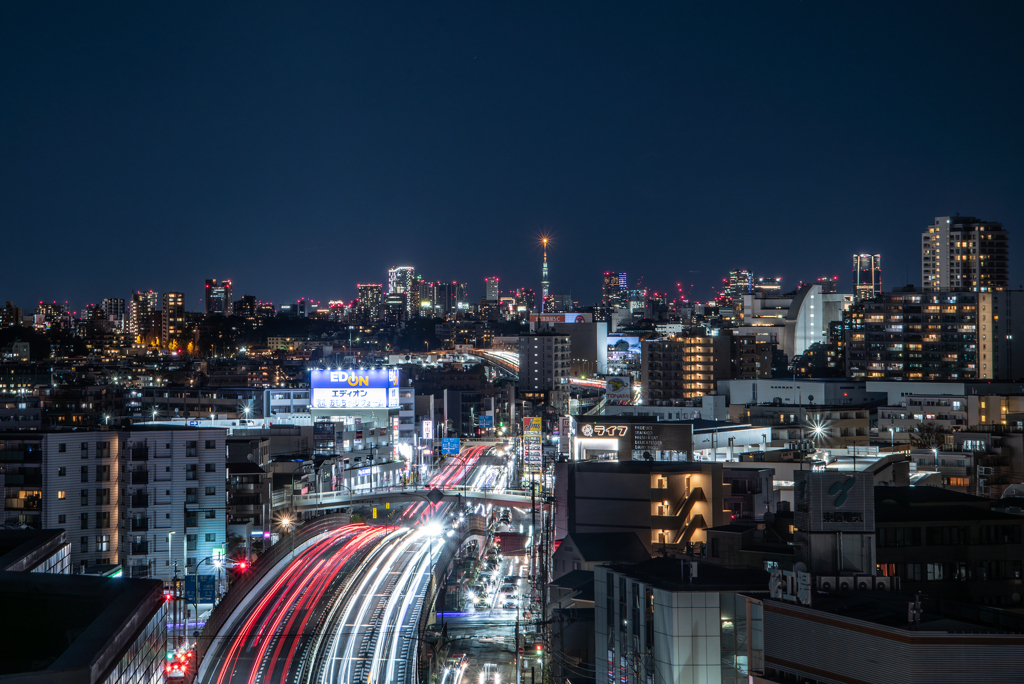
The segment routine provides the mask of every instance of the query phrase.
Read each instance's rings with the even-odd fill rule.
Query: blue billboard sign
[[[478,427],[483,428],[493,428],[493,416],[487,415],[482,415],[478,417]]]
[[[397,407],[399,403],[398,392],[400,373],[398,369],[386,369],[310,370],[311,404],[312,409],[384,408]]]
[[[442,438],[442,455],[458,455],[460,451],[460,438]]]

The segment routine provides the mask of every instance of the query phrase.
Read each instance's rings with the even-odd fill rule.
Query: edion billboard
[[[316,409],[385,408],[398,406],[399,369],[377,369],[355,370],[310,370],[311,408]]]

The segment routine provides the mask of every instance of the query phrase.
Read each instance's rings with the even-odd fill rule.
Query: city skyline
[[[719,7],[644,9],[621,16],[610,8],[548,8],[537,23],[533,12],[483,7],[439,14],[421,7],[391,15],[379,8],[329,7],[313,21],[297,21],[281,9],[246,17],[246,31],[237,30],[237,13],[222,7],[195,26],[188,10],[134,7],[127,11],[74,8],[53,15],[34,5],[5,5],[0,30],[5,92],[23,105],[0,113],[5,142],[0,217],[8,252],[39,256],[5,264],[4,297],[19,301],[96,301],[133,288],[184,291],[191,310],[203,279],[221,273],[252,294],[280,301],[345,296],[334,283],[377,282],[393,264],[410,263],[430,278],[479,283],[490,275],[540,291],[538,234],[551,233],[551,291],[596,301],[601,283],[590,274],[610,268],[643,275],[660,291],[685,280],[705,299],[726,271],[739,266],[789,283],[830,274],[848,280],[850,253],[880,253],[886,258],[886,287],[917,282],[919,233],[937,215],[965,214],[1002,222],[1011,233],[1024,223],[1020,159],[1024,134],[1014,121],[1024,93],[1009,86],[1024,58],[1008,27],[1019,25],[1021,6],[924,11],[910,3],[893,8],[753,7],[738,15]],[[982,50],[920,52],[915,46],[950,33],[987,36]],[[936,93],[969,93],[985,104],[983,120],[936,104]],[[61,268],[38,278],[40,258]],[[1023,245],[1011,241],[1011,262],[1021,262]]]

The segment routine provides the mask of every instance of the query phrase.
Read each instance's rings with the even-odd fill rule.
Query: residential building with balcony
[[[657,405],[663,402],[674,402],[715,394],[720,381],[733,378],[760,379],[771,377],[771,345],[750,335],[724,334],[717,335],[684,335],[679,337],[641,342],[641,390],[644,404]]]
[[[929,226],[922,234],[921,269],[923,289],[930,291],[965,291],[980,292],[1006,290],[1009,286],[1008,247],[1008,233],[1003,228],[1001,223],[985,221],[972,217],[935,217],[935,223]]]
[[[1018,350],[1024,335],[1024,293],[1007,291],[960,292],[950,291],[922,292],[911,287],[858,303],[855,308],[862,314],[863,324],[846,329],[846,376],[853,379],[896,379],[906,381],[952,381],[991,380],[1016,381],[1024,379],[1024,358]],[[1016,335],[1018,348],[1013,346]]]
[[[775,510],[772,470],[768,468],[732,468],[720,463],[644,462],[637,461],[618,462],[599,461],[556,464],[556,498],[567,502],[565,518],[556,521],[556,526],[564,526],[562,536],[581,533],[633,532],[649,550],[699,551],[706,540],[705,529],[737,520],[758,520],[765,511]]]

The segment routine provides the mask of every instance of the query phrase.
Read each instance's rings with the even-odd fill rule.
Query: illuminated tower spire
[[[545,237],[542,238],[543,252],[542,278],[541,285],[541,313],[544,313],[545,304],[549,291],[548,267],[546,251],[549,239]]]

